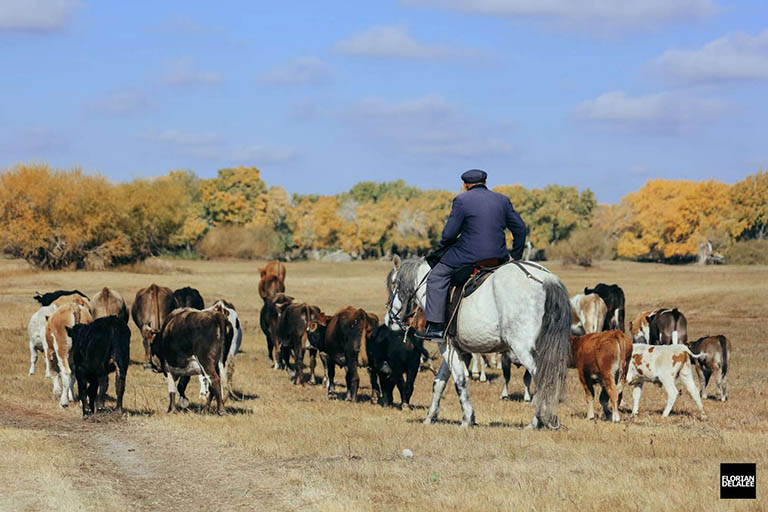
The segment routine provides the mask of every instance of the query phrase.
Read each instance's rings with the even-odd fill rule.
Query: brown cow
[[[716,336],[705,336],[690,344],[688,346],[692,353],[704,356],[704,358],[699,358],[694,360],[697,373],[699,377],[701,390],[701,399],[707,399],[706,387],[712,375],[716,374],[715,387],[716,397],[722,401],[727,401],[726,389],[727,391],[727,376],[728,366],[731,349],[730,341],[723,335]]]
[[[127,306],[125,301],[121,295],[115,290],[105,286],[100,292],[93,296],[92,303],[92,311],[94,319],[110,316],[116,316],[128,325],[129,318]]]
[[[172,289],[153,284],[138,291],[131,309],[131,314],[135,323],[142,335],[146,360],[144,367],[150,369],[150,347],[156,332],[161,330],[167,317],[177,306]]]
[[[335,366],[346,366],[347,401],[356,401],[359,384],[358,366],[368,367],[369,375],[373,383],[375,376],[368,363],[366,345],[379,323],[378,316],[350,306],[339,310],[331,319],[322,313],[317,320],[309,323],[308,336],[311,345],[326,355],[327,360],[328,394],[329,398],[333,398]],[[374,405],[379,397],[372,397]]]
[[[268,275],[261,279],[258,286],[258,292],[265,304],[272,297],[279,293],[285,293],[285,287],[283,281],[279,279],[279,277],[275,275]]]
[[[89,313],[92,312],[92,304],[90,300],[86,297],[76,294],[62,295],[51,303],[59,307],[69,304],[76,304],[86,308],[89,310]]]
[[[61,407],[67,407],[70,400],[74,400],[74,381],[72,377],[71,360],[72,339],[67,332],[67,327],[72,327],[77,324],[91,322],[92,317],[89,309],[81,304],[77,303],[63,304],[51,316],[46,325],[46,341],[48,348],[47,352],[53,381],[53,396],[59,395]]]
[[[315,370],[317,355],[317,350],[309,346],[307,338],[307,329],[311,321],[317,321],[322,313],[319,307],[303,303],[294,303],[283,307],[280,316],[277,337],[279,348],[280,358],[287,363],[292,354],[295,360],[293,383],[304,386],[303,363],[305,351],[310,349],[310,383],[315,384]]]
[[[652,345],[663,345],[670,344],[687,343],[687,321],[685,316],[676,308],[670,309],[659,310],[647,317],[649,325],[649,338],[648,343]]]
[[[284,283],[286,274],[286,268],[284,264],[278,261],[273,261],[265,265],[265,267],[259,269],[260,273],[260,278],[263,279],[269,275],[274,275],[278,277],[280,281]]]
[[[632,340],[619,330],[613,330],[596,333],[592,333],[579,337],[571,337],[573,363],[585,392],[588,408],[587,419],[594,419],[594,385],[599,383],[603,386],[599,397],[606,419],[610,416],[613,422],[620,422],[618,407],[620,400],[620,394],[626,384],[626,378],[632,352]],[[608,406],[610,401],[610,410]]]
[[[658,309],[645,311],[640,314],[633,320],[629,322],[630,334],[634,343],[648,344],[650,337],[650,331],[648,318],[660,310]]]

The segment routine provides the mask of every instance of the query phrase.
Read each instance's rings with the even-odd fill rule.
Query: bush
[[[560,259],[567,264],[574,264],[585,267],[591,267],[593,260],[606,258],[612,256],[612,247],[605,233],[595,228],[582,228],[574,230],[568,238],[553,245],[551,249],[547,252],[551,254],[553,259]]]
[[[768,239],[760,239],[758,240],[753,240],[738,242],[729,248],[725,253],[726,263],[737,265],[751,265],[755,264],[768,265]]]
[[[272,228],[257,226],[243,226],[226,225],[216,227],[210,231],[198,242],[196,249],[199,255],[205,258],[218,258],[227,257],[245,259],[273,259],[279,256],[283,251],[282,237]]]

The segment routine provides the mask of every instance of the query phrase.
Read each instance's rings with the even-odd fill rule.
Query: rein
[[[414,314],[413,308],[410,308],[411,301],[415,296],[418,291],[425,282],[431,272],[431,268],[421,280],[408,297],[406,301],[403,302],[401,308],[396,315],[393,311],[393,306],[394,300],[398,293],[400,286],[399,278],[390,298],[386,305],[387,307],[387,316],[402,329],[400,330],[406,330],[410,327],[405,324]],[[406,308],[407,314],[402,320],[399,316],[399,313]]]

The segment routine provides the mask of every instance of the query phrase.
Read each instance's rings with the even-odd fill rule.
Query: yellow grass
[[[431,391],[431,373],[419,374],[411,411],[384,409],[367,402],[328,401],[322,386],[293,387],[286,373],[268,369],[265,341],[259,327],[258,262],[222,261],[175,261],[116,272],[34,272],[18,261],[0,260],[0,439],[4,444],[0,463],[0,510],[190,509],[343,510],[641,510],[763,510],[768,456],[768,345],[764,329],[768,310],[768,267],[678,267],[606,261],[589,270],[550,265],[574,294],[598,282],[620,283],[627,295],[627,321],[640,311],[657,306],[677,306],[687,314],[691,339],[706,334],[726,334],[733,343],[729,373],[729,402],[705,401],[708,420],[700,421],[690,396],[681,393],[669,419],[661,419],[666,394],[652,385],[645,388],[638,420],[629,421],[627,396],[620,425],[587,420],[583,393],[575,375],[569,375],[568,399],[561,409],[562,431],[531,432],[521,429],[531,420],[531,407],[521,401],[522,370],[513,373],[513,402],[499,402],[500,371],[492,370],[490,383],[472,382],[470,389],[479,427],[461,430],[458,399],[449,385],[440,408],[443,423],[422,426]],[[58,409],[40,359],[35,376],[28,376],[27,320],[36,309],[33,292],[77,288],[90,295],[107,284],[131,300],[138,289],[153,282],[175,288],[188,285],[199,289],[207,302],[226,297],[236,305],[244,326],[243,354],[237,355],[234,386],[246,399],[228,403],[230,414],[221,418],[190,411],[166,416],[167,390],[160,376],[133,364],[128,373],[125,405],[131,414],[122,419],[111,413],[83,422],[78,404],[66,410]],[[331,312],[350,303],[383,316],[387,262],[339,263],[287,263],[287,293]],[[718,502],[719,462],[757,462],[758,468],[758,502]],[[141,361],[143,352],[140,336],[132,324],[132,360]],[[363,400],[371,395],[367,375],[361,376]],[[195,380],[187,392],[194,405],[199,403]],[[405,447],[415,452],[411,460],[401,457]],[[343,391],[343,369],[335,377]]]

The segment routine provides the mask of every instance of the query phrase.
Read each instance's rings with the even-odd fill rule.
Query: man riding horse
[[[453,274],[461,268],[469,266],[496,266],[507,262],[511,258],[517,260],[521,258],[525,247],[526,227],[522,219],[506,196],[488,189],[486,185],[487,173],[477,169],[464,172],[461,176],[465,191],[455,198],[438,247],[427,259],[432,269],[427,279],[426,303],[425,314],[427,325],[425,331],[416,334],[428,339],[440,339],[444,338],[447,299]],[[509,229],[514,237],[512,250],[508,253],[505,238],[505,229]]]

